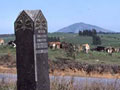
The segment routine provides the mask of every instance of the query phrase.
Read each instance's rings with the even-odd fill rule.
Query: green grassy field
[[[49,59],[53,60],[57,60],[59,58],[64,58],[74,60],[85,63],[96,64],[115,64],[120,65],[120,53],[113,53],[112,56],[105,52],[98,52],[94,51],[94,52],[91,51],[87,54],[83,52],[81,52],[77,54],[75,59],[71,57],[67,57],[67,55],[65,51],[61,50],[50,50],[49,48],[49,54],[48,52],[49,58]]]
[[[90,51],[89,54],[85,54],[84,52],[81,52],[76,55],[76,60],[81,62],[92,63],[110,64],[119,64],[120,66],[120,53],[113,53],[113,54],[111,57],[108,53],[104,52],[97,52],[93,51],[95,52]],[[50,38],[51,37],[60,37],[61,39],[61,41],[63,41],[75,44],[82,44],[87,43],[89,44],[91,48],[96,46],[92,45],[92,37],[84,36],[78,36],[78,34],[74,34],[68,33],[70,34],[60,33],[51,33],[53,34],[48,34]],[[120,48],[120,34],[98,34],[100,37],[102,42],[102,46],[110,46],[118,48]],[[72,59],[69,57],[67,57],[66,53],[64,51],[58,50],[49,50],[49,58],[53,59],[51,60],[56,60],[56,58],[61,58],[61,57],[65,58],[69,58]]]
[[[78,34],[74,34],[68,33],[70,34],[62,33],[52,33],[47,35],[50,37],[60,37],[61,41],[64,41],[75,44],[83,44],[87,43],[92,47],[95,45],[92,45],[92,37],[86,36],[79,36]],[[98,34],[98,36],[100,36],[102,42],[102,46],[109,46],[116,47],[120,47],[120,34]]]
[[[119,47],[120,49],[120,34],[107,34],[109,35],[105,34],[107,35],[100,34],[99,36],[101,37],[103,47],[104,46],[108,46]]]
[[[82,62],[91,63],[97,63],[112,64],[119,64],[120,66],[120,53],[113,53],[113,55],[112,56],[105,52],[97,52],[93,51],[95,52],[90,51],[89,54],[85,54],[84,52],[79,52],[81,53],[76,54],[75,60]],[[90,47],[95,47],[92,44],[92,38],[90,37],[84,36],[86,37],[82,36],[78,36],[78,34],[72,34],[56,33],[51,33],[53,34],[48,34],[49,37],[60,37],[61,39],[61,41],[69,42],[75,44],[81,44],[86,43],[90,44]],[[99,34],[100,38],[101,37],[103,47],[104,46],[110,46],[120,48],[120,34]],[[53,60],[57,60],[57,58],[65,58],[73,60],[73,58],[71,57],[67,57],[67,55],[65,51],[63,50],[53,50],[49,49],[48,56],[49,54],[49,59]],[[0,56],[8,54],[13,55],[15,57],[16,50],[14,48],[7,46],[0,46]],[[11,41],[9,40],[13,40],[16,38],[12,37],[8,36],[10,37],[4,37],[3,40],[4,38],[6,42]]]
[[[84,36],[78,36],[78,34],[74,34],[68,33],[70,34],[64,33],[52,33],[47,35],[50,37],[60,37],[60,40],[63,41],[75,44],[82,44],[87,43],[91,45],[92,43],[92,37]]]
[[[77,53],[75,59],[72,57],[68,57],[65,51],[63,50],[53,50],[49,49],[48,52],[48,56],[50,57],[47,57],[51,60],[56,60],[60,58],[75,60],[81,62],[85,63],[98,64],[115,64],[120,65],[120,53],[113,53],[112,56],[105,52],[98,52],[94,51],[94,52],[91,51],[87,54],[83,52]],[[13,48],[9,47],[0,47],[0,60],[1,58],[1,57],[9,55],[14,57],[13,58],[17,57],[16,56],[15,52],[17,51]]]
[[[48,33],[48,36],[51,37],[60,37],[61,41],[63,41],[75,44],[83,44],[87,43],[92,47],[93,46],[92,43],[92,37],[86,36],[79,36],[78,34],[66,33]],[[120,47],[120,34],[97,34],[100,36],[102,43],[103,46],[109,46],[116,47]],[[13,36],[8,36],[4,37],[0,37],[1,38],[3,38],[4,39],[6,43],[11,40],[15,40],[15,37]]]

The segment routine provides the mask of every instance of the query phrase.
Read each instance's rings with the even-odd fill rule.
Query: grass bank
[[[50,70],[49,70],[51,75],[65,75],[78,76],[82,76],[87,77],[85,76],[92,77],[100,77],[113,78],[120,77],[120,54],[118,53],[113,53],[113,55],[112,56],[107,53],[103,52],[92,52],[92,51],[87,54],[86,54],[83,52],[81,52],[77,54],[75,59],[71,58],[73,57],[68,57],[65,51],[61,49],[59,50],[53,50],[49,49],[48,51]],[[16,57],[15,53],[16,53],[15,49],[10,47],[0,47],[1,51],[0,52],[0,72],[3,73],[16,73]]]

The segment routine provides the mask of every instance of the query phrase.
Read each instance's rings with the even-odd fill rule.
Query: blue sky
[[[10,33],[14,33],[14,22],[18,15],[20,11],[28,9],[31,10],[37,9],[41,9],[48,22],[48,31],[51,32],[57,31],[57,30],[74,23],[82,22],[90,24],[95,25],[108,29],[120,32],[120,0],[1,0],[0,3],[0,34]]]

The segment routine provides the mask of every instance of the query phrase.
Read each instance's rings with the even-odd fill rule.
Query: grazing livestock
[[[4,40],[2,39],[0,39],[0,45],[4,45]]]
[[[119,53],[118,52],[120,51],[119,48],[115,48],[115,52]]]
[[[102,51],[106,52],[110,55],[112,55],[112,53],[118,53],[120,50],[119,48],[115,48],[108,46],[110,47],[98,46],[96,48],[92,48],[91,51],[97,51],[101,52]]]
[[[60,49],[61,42],[48,42],[48,47],[50,47],[52,49]]]
[[[60,48],[65,49],[63,50],[67,50],[69,45],[69,43],[63,42],[61,42]]]
[[[15,41],[10,41],[9,40],[8,45],[13,47],[16,48],[16,41],[14,40]]]
[[[83,49],[82,45],[76,45],[76,51],[78,52],[83,51]]]
[[[107,53],[111,55],[112,55],[113,51],[113,47],[112,49],[111,47],[107,49]]]
[[[54,42],[48,42],[48,47],[52,48],[50,49],[55,49],[55,45]]]
[[[111,47],[107,47],[106,50],[107,53],[111,55],[113,54],[111,53],[120,52],[116,50],[118,49]]]
[[[60,49],[61,42],[55,42],[56,48],[59,49]]]
[[[91,51],[97,51],[102,52],[100,51],[105,51],[105,47],[103,46],[98,46],[95,48],[91,49]]]
[[[90,46],[88,44],[84,44],[82,45],[83,47],[83,51],[84,49],[85,53],[88,53],[90,49]]]

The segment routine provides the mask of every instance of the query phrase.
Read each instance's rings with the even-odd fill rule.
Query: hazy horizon
[[[120,32],[120,14],[119,9],[120,11],[120,4],[119,6],[120,1],[118,0],[102,0],[98,1],[94,0],[86,0],[72,1],[68,0],[54,1],[56,0],[49,1],[43,0],[45,1],[33,0],[19,0],[21,1],[14,0],[10,1],[8,0],[0,1],[1,4],[0,9],[1,12],[0,17],[0,34],[9,34],[14,33],[14,22],[16,19],[19,13],[23,10],[32,10],[41,9],[48,22],[48,31],[50,32],[54,32],[64,27],[71,25],[71,24],[83,22],[84,23],[98,26],[106,29],[115,31]]]

